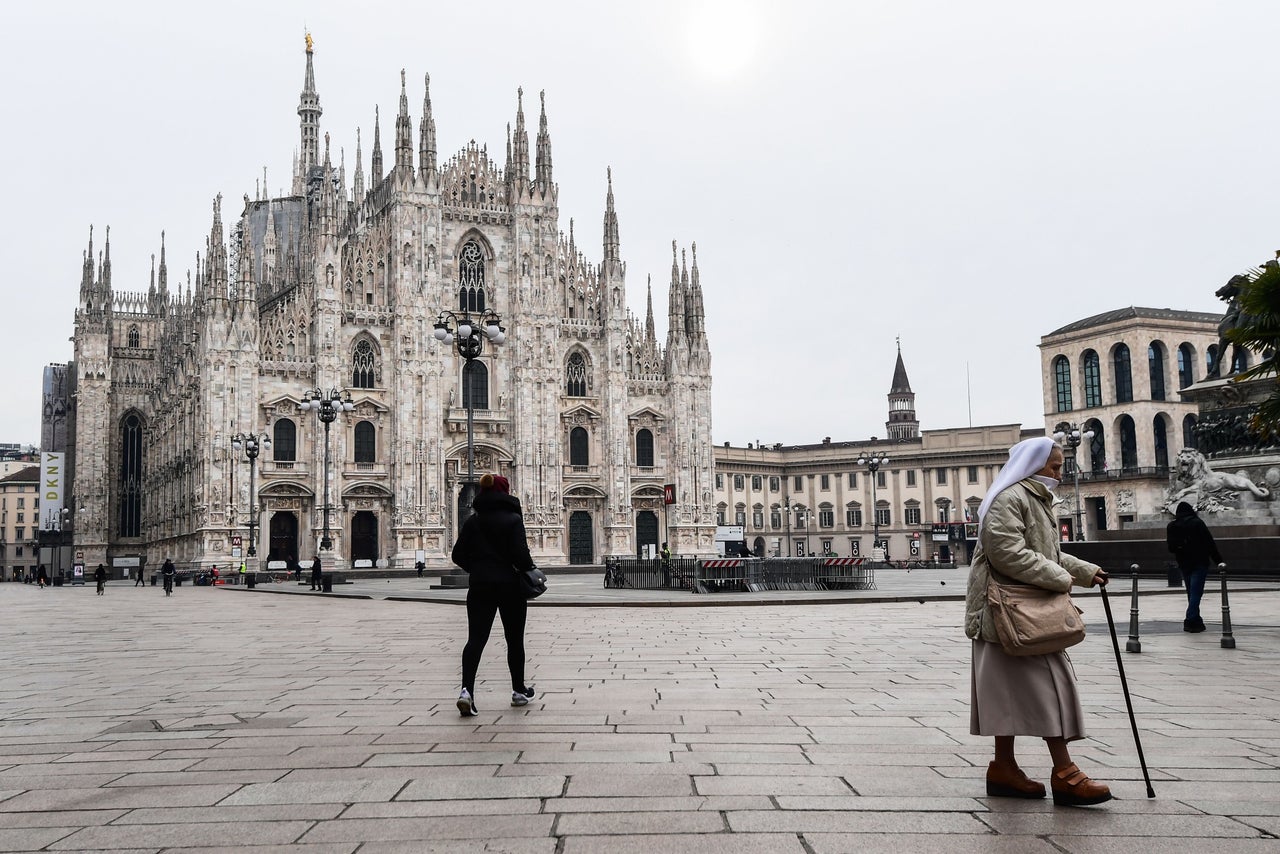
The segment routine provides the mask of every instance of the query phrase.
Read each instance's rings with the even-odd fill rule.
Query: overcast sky
[[[0,442],[38,443],[41,366],[69,360],[82,254],[94,223],[97,249],[110,224],[115,288],[143,291],[164,229],[172,282],[184,278],[209,230],[212,196],[223,192],[232,220],[265,168],[273,193],[289,187],[307,28],[313,33],[322,128],[354,169],[355,127],[364,128],[366,173],[375,105],[382,107],[384,157],[391,163],[401,70],[406,69],[416,146],[424,73],[429,73],[441,161],[475,139],[501,164],[520,85],[536,131],[537,92],[545,89],[563,229],[574,218],[578,246],[599,261],[606,168],[612,166],[630,306],[643,315],[646,277],[652,274],[659,338],[665,337],[671,241],[696,242],[713,359],[714,441],[795,443],[882,436],[898,337],[925,429],[1012,422],[1043,426],[1037,340],[1065,322],[1130,304],[1220,312],[1214,289],[1279,248],[1276,165],[1279,3],[1159,0],[1060,3],[839,0],[835,2],[492,2],[478,4],[221,0],[218,4],[46,2],[7,7],[0,39],[1,154],[10,174],[0,247],[0,339],[6,366]]]

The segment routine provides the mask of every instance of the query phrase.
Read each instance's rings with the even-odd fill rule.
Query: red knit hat
[[[480,480],[479,484],[481,492],[495,491],[504,494],[509,494],[509,480],[505,477],[500,475],[484,474]]]

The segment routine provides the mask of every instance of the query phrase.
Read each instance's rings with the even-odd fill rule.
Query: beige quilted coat
[[[1090,587],[1099,567],[1061,551],[1056,521],[1052,512],[1052,495],[1043,484],[1028,478],[1009,487],[993,500],[982,523],[978,546],[971,566],[966,599],[965,631],[968,637],[995,643],[999,642],[993,626],[987,616],[987,587],[990,567],[994,566],[1001,575],[1017,582],[1065,592],[1073,586]]]

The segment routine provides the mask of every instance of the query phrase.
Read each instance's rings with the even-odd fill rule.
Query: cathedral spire
[[[361,137],[361,132],[359,127],[357,127],[357,136],[356,161],[353,179],[353,203],[358,206],[363,202],[365,191],[364,176],[362,162]]]
[[[101,279],[103,287],[109,291],[111,288],[111,270],[110,247],[110,226],[108,225],[105,231],[104,257],[102,262]]]
[[[539,186],[544,196],[550,192],[552,183],[552,163],[551,144],[547,127],[547,121],[545,105],[545,90],[540,91],[541,110],[537,140],[535,183]]]
[[[915,395],[911,389],[902,356],[899,338],[897,357],[890,391],[888,395],[889,410],[886,431],[889,439],[914,439],[919,437],[919,426],[914,405]]]
[[[518,90],[518,101],[516,121],[512,143],[512,170],[509,174],[517,195],[527,192],[529,183],[529,142],[523,109],[523,90],[521,86]]]
[[[684,289],[682,285],[677,255],[677,242],[672,240],[672,257],[671,279],[669,290],[668,349],[678,339],[683,337],[686,331],[685,324],[685,302]]]
[[[371,189],[381,183],[383,175],[383,159],[380,141],[380,118],[379,109],[375,104],[375,125],[373,149],[371,161]]]
[[[306,67],[303,87],[297,112],[300,118],[301,148],[301,156],[295,167],[294,186],[293,191],[295,195],[300,195],[304,192],[309,171],[311,167],[318,165],[319,128],[322,111],[315,85],[313,58],[314,43],[309,32],[305,35],[306,47]]]
[[[168,282],[166,256],[165,233],[162,229],[161,236],[160,258],[158,276],[158,289],[162,298],[167,298],[168,292]]]
[[[697,261],[696,242],[692,242],[691,246],[692,264],[690,276],[690,288],[687,299],[688,311],[688,332],[702,336],[706,333],[702,290],[700,284],[700,276]]]
[[[419,168],[425,182],[428,175],[435,172],[437,167],[436,127],[433,116],[429,87],[429,73],[424,76],[424,93],[423,112],[420,127],[420,141]]]
[[[94,262],[93,235],[93,227],[91,224],[89,232],[89,236],[87,252],[83,255],[81,290],[83,294],[93,288],[94,281]]]
[[[647,282],[645,337],[645,341],[650,344],[656,344],[656,337],[654,316],[653,309],[652,286],[651,275]]]
[[[611,179],[611,166],[607,170],[607,177],[608,187],[603,228],[603,259],[606,266],[620,262],[620,244],[619,231]]]
[[[396,160],[395,167],[397,173],[412,178],[412,153],[411,122],[408,109],[405,69],[401,70],[401,91],[396,126],[395,156]]]
[[[221,208],[222,196],[219,192],[213,203],[213,219],[207,245],[205,286],[211,292],[210,297],[214,299],[225,299],[228,294],[228,284],[227,251],[223,241],[223,225],[221,217]]]

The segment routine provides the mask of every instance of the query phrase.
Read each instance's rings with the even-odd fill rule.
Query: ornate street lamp
[[[235,433],[231,440],[232,448],[237,451],[243,450],[249,463],[250,472],[249,529],[249,542],[247,552],[248,557],[256,557],[256,533],[258,521],[258,511],[255,501],[255,486],[256,460],[262,448],[270,449],[271,441],[267,433],[257,434],[247,434]]]
[[[474,466],[474,400],[471,363],[478,359],[483,353],[486,340],[496,346],[504,343],[506,336],[498,314],[488,309],[474,314],[465,311],[455,312],[446,310],[441,312],[434,326],[434,335],[439,342],[453,344],[458,355],[464,359],[463,380],[463,400],[467,417],[467,486],[472,487],[475,481]],[[465,521],[465,515],[459,522]]]
[[[859,466],[866,466],[870,472],[873,496],[872,505],[873,531],[873,540],[872,559],[874,560],[875,549],[879,546],[879,532],[877,497],[878,478],[877,473],[881,467],[889,462],[887,455],[878,454],[874,452],[869,455],[862,453],[856,461]]]
[[[323,533],[319,549],[328,551],[332,549],[332,541],[330,535],[330,455],[329,446],[330,426],[340,411],[350,412],[355,408],[348,391],[333,388],[326,392],[318,388],[305,392],[301,407],[304,411],[309,410],[317,411],[320,421],[324,424],[325,432],[324,452]]]
[[[790,498],[784,495],[783,503],[773,505],[785,516],[787,549],[787,556],[792,557],[791,530],[791,513],[793,509]]]
[[[1084,531],[1082,523],[1082,510],[1079,489],[1079,478],[1078,447],[1086,440],[1092,440],[1095,434],[1092,430],[1082,431],[1075,425],[1068,422],[1060,422],[1055,428],[1053,439],[1064,446],[1071,464],[1075,494],[1075,539],[1080,542],[1085,540]]]

